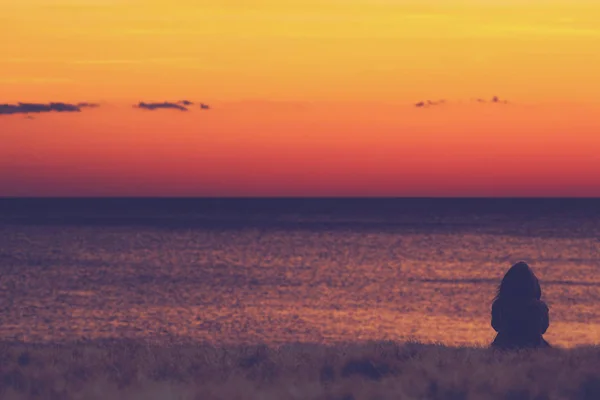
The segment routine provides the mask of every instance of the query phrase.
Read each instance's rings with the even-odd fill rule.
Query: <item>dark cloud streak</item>
[[[52,102],[50,103],[28,103],[6,104],[0,104],[0,115],[26,114],[35,113],[60,112],[81,112],[83,108],[94,108],[99,106],[98,104],[81,102],[81,103],[74,104],[58,102]]]
[[[95,108],[100,107],[100,105],[96,103],[81,102],[77,104],[78,107],[83,108]]]
[[[491,100],[489,101],[486,100],[482,98],[476,98],[475,101],[479,103],[486,104],[486,103],[501,104],[506,104],[510,103],[506,100],[502,100],[497,96],[493,96]]]
[[[141,102],[132,107],[142,109],[153,111],[163,109],[175,109],[181,111],[189,111],[188,107],[197,104],[189,100],[183,100],[176,102]],[[197,103],[202,110],[209,110],[210,106],[204,103]]]
[[[425,108],[442,105],[446,104],[446,100],[442,99],[441,100],[435,101],[430,100],[422,101],[412,104],[417,108]],[[501,100],[498,96],[494,96],[489,100],[482,98],[475,98],[470,100],[482,104],[509,104],[508,100]]]
[[[420,108],[428,107],[433,106],[441,105],[446,103],[446,102],[443,98],[442,100],[436,101],[429,100],[425,101],[421,101],[417,103],[414,104],[415,107]]]
[[[151,103],[141,102],[134,106],[134,108],[144,109],[152,111],[160,109],[174,109],[182,111],[188,111],[188,108],[178,103],[165,102],[159,103]]]

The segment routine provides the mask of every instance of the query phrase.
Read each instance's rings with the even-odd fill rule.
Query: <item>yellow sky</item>
[[[495,1],[454,1],[334,0],[304,1],[290,0],[148,1],[22,0],[18,2],[2,0],[2,34],[7,40],[0,41],[0,88],[10,100],[22,100],[61,94],[66,97],[137,99],[149,96],[159,98],[192,94],[216,100],[251,98],[316,100],[323,99],[417,100],[422,97],[447,98],[484,96],[499,92],[506,97],[535,101],[561,100],[592,101],[600,88],[597,72],[600,68],[600,6],[574,1],[550,5],[547,1],[526,2],[531,5],[494,5]]]

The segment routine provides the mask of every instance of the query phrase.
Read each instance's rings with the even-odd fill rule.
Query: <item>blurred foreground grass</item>
[[[207,399],[259,399],[270,400],[299,399],[339,400],[430,399],[458,400],[465,399],[575,399],[600,400],[600,347],[557,349],[503,353],[484,348],[452,348],[439,345],[383,342],[338,345],[294,344],[270,348],[265,346],[216,347],[209,345],[176,344],[159,346],[137,341],[116,340],[61,344],[0,343],[0,400],[32,399],[64,400],[75,399],[129,399],[136,400]]]

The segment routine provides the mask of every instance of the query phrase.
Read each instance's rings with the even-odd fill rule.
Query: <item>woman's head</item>
[[[497,298],[523,298],[540,300],[541,296],[541,288],[537,278],[527,263],[521,261],[512,266],[505,275],[498,288]]]

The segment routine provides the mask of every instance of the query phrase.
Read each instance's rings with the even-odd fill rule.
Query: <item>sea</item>
[[[0,198],[0,341],[51,342],[130,338],[155,343],[194,342],[221,345],[265,344],[273,346],[295,342],[328,344],[373,341],[415,341],[456,346],[488,346],[495,334],[490,324],[490,309],[500,280],[513,262],[527,261],[541,281],[543,298],[550,308],[550,326],[544,338],[558,348],[600,344],[600,199],[412,198]]]

